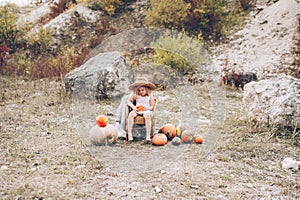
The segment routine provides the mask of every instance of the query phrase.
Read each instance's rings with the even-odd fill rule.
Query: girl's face
[[[138,93],[138,95],[142,96],[146,96],[147,94],[147,88],[145,87],[139,87],[137,91]]]

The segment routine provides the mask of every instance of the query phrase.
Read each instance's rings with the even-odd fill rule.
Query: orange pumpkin
[[[198,144],[202,144],[203,142],[203,137],[200,135],[198,134],[194,136],[194,142]]]
[[[158,133],[154,135],[152,139],[152,144],[158,146],[162,146],[166,144],[167,144],[167,142],[168,140],[166,135],[162,133]]]
[[[100,127],[105,127],[106,126],[108,122],[108,118],[107,117],[103,115],[100,115],[96,117],[96,124]]]
[[[139,112],[144,111],[144,106],[140,105],[138,106],[137,107],[137,111]]]
[[[193,131],[191,130],[184,130],[181,135],[182,142],[185,143],[191,143],[193,142],[194,134],[193,136]]]
[[[170,124],[165,124],[164,126],[160,128],[159,132],[162,133],[163,133],[170,139],[174,138],[175,137],[177,132],[176,131],[176,127],[174,125]]]

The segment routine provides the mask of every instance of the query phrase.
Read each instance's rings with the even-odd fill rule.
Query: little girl
[[[155,89],[156,87],[153,83],[149,82],[145,79],[142,79],[138,80],[129,86],[129,90],[133,90],[133,94],[129,99],[127,103],[132,109],[128,116],[128,140],[129,142],[133,141],[132,130],[134,123],[134,119],[137,115],[141,115],[145,118],[146,134],[146,142],[151,142],[150,136],[151,132],[151,119],[152,119],[155,102],[154,98],[150,95],[151,91]],[[134,101],[135,99],[135,104],[133,103]]]

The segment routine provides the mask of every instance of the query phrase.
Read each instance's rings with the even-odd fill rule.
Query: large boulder
[[[258,125],[263,125],[265,124],[277,127],[293,127],[300,128],[300,80],[289,76],[282,75],[280,76],[276,76],[269,79],[262,80],[258,82],[254,82],[248,83],[245,87],[243,101],[246,114],[250,120]]]
[[[121,53],[116,51],[112,52],[103,53],[99,54],[94,57],[90,58],[86,63],[67,74],[65,78],[65,87],[68,92],[74,96],[82,98],[93,99],[108,99],[121,97],[123,95],[127,92],[130,82],[130,68]]]

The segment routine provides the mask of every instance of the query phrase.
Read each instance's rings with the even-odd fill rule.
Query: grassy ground
[[[198,115],[202,117],[201,123],[208,122],[210,126],[203,125],[204,145],[190,144],[176,148],[169,143],[164,147],[157,147],[150,145],[144,145],[139,142],[128,144],[124,140],[120,140],[113,146],[96,147],[89,144],[83,135],[78,134],[78,125],[77,121],[80,116],[74,112],[74,102],[64,93],[62,82],[45,80],[31,81],[1,76],[0,81],[1,88],[0,143],[1,152],[0,157],[0,193],[1,199],[176,199],[299,199],[300,179],[299,171],[285,170],[281,167],[282,160],[286,157],[293,157],[300,161],[300,150],[295,138],[286,138],[275,136],[270,132],[261,130],[254,133],[245,121],[241,101],[242,93],[238,91],[227,91],[222,102],[226,108],[225,118],[221,128],[210,128],[218,123],[213,121],[215,109],[211,94],[203,87],[197,87],[200,102]],[[150,164],[153,159],[153,165],[139,166],[135,164],[144,159]],[[159,101],[161,109],[165,107],[164,102],[170,105],[171,94],[169,99]]]

